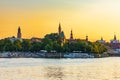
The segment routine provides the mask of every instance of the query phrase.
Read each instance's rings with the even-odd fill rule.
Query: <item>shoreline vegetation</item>
[[[50,33],[52,34],[47,34],[42,40],[41,42],[33,42],[29,39],[16,39],[13,41],[12,42],[10,38],[1,39],[0,42],[0,57],[27,57],[25,58],[33,57],[38,58],[36,57],[41,58],[85,58],[102,57],[110,55],[107,52],[108,49],[107,48],[105,45],[97,42],[91,42],[87,40],[82,40],[78,39],[72,40],[65,40],[57,33]]]

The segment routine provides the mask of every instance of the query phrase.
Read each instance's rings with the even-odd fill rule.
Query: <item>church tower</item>
[[[73,31],[71,30],[70,38],[72,41],[73,37]]]
[[[86,34],[86,41],[88,41],[88,36]]]
[[[59,22],[58,32],[59,36],[62,30],[61,29],[61,24]]]
[[[114,35],[114,40],[117,40],[115,33]]]
[[[103,37],[101,37],[101,41],[103,41]]]
[[[21,39],[22,35],[21,32],[21,28],[19,27],[18,29],[17,38]]]

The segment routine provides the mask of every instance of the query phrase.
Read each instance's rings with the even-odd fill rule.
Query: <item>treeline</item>
[[[47,52],[55,51],[59,53],[59,52],[68,53],[66,52],[80,51],[84,53],[91,53],[100,54],[107,51],[107,48],[102,44],[95,42],[88,42],[80,40],[79,39],[75,42],[71,42],[65,41],[63,44],[63,39],[56,33],[50,33],[52,34],[48,34],[43,38],[42,42],[31,42],[33,41],[26,39],[21,40],[23,41],[17,40],[13,42],[11,42],[9,38],[7,38],[0,40],[0,49],[1,53],[3,51],[14,51],[18,52],[16,51],[30,52],[28,51],[35,52],[39,52],[41,50],[47,50]]]

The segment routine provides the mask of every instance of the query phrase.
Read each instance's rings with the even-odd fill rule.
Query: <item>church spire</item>
[[[103,37],[101,37],[101,41],[103,41]]]
[[[88,41],[88,35],[86,35],[86,41]]]
[[[71,29],[70,39],[73,39],[73,31]]]
[[[59,36],[62,30],[61,29],[61,24],[59,22],[58,32]]]
[[[21,39],[20,38],[22,37],[20,25],[18,28],[17,38]]]
[[[18,33],[21,33],[21,30],[19,25],[18,29]]]
[[[117,40],[115,33],[114,35],[114,40]]]

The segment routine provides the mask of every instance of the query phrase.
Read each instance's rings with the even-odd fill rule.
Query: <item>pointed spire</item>
[[[61,25],[59,21],[59,23],[58,32],[60,36],[61,30]]]
[[[70,40],[71,39],[73,39],[73,32],[71,28]]]
[[[88,41],[88,35],[86,35],[86,41]]]
[[[117,40],[115,33],[114,35],[114,40]]]
[[[19,25],[18,29],[18,33],[21,33],[21,29]]]
[[[20,38],[22,37],[20,25],[18,28],[17,38],[21,39]]]
[[[103,37],[101,37],[101,41],[103,41]]]

